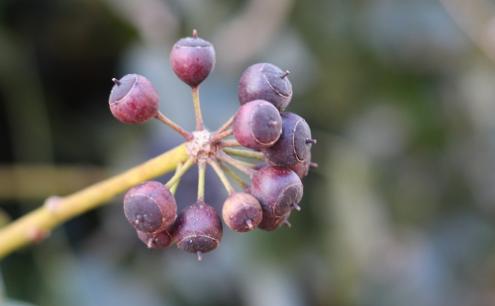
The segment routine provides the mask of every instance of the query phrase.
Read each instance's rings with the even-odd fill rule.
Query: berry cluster
[[[211,43],[199,37],[194,30],[192,37],[183,38],[176,42],[170,54],[171,65],[176,75],[191,87],[196,120],[195,132],[188,132],[159,111],[159,96],[150,81],[141,75],[130,74],[118,79],[113,79],[114,83],[109,99],[110,111],[120,121],[127,124],[139,124],[154,118],[171,127],[185,138],[189,159],[178,167],[171,179],[165,184],[155,181],[148,181],[129,190],[124,197],[124,213],[130,224],[136,229],[138,237],[150,248],[164,248],[174,243],[180,249],[197,254],[201,260],[201,254],[216,249],[222,237],[222,223],[218,212],[204,200],[206,165],[211,166],[229,194],[222,207],[222,217],[225,224],[235,232],[247,232],[259,228],[270,231],[276,229],[282,224],[290,225],[287,220],[294,209],[300,210],[299,204],[303,195],[303,185],[301,180],[315,164],[311,162],[311,147],[316,142],[311,136],[310,127],[302,117],[284,110],[292,99],[292,85],[288,78],[289,73],[272,64],[261,63],[250,66],[243,73],[239,82],[238,95],[241,106],[235,115],[216,131],[212,132],[204,128],[199,97],[199,86],[215,66],[215,52]],[[174,194],[183,175],[195,163],[198,167],[198,188],[197,201],[178,213]],[[231,184],[229,177],[239,185],[241,191],[237,191]]]

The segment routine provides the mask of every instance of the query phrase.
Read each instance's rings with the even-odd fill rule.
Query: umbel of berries
[[[154,118],[169,126],[184,137],[187,156],[178,164],[174,175],[165,183],[157,181],[147,181],[128,190],[124,198],[124,215],[135,230],[138,239],[151,249],[163,249],[175,244],[178,249],[196,254],[200,260],[202,255],[216,249],[220,244],[223,233],[222,219],[228,228],[238,233],[254,232],[257,228],[267,231],[277,230],[282,224],[289,225],[289,218],[294,210],[300,210],[299,204],[303,195],[303,184],[301,179],[307,175],[311,166],[315,165],[311,160],[311,148],[316,142],[306,121],[299,115],[285,111],[292,99],[292,85],[288,78],[288,72],[270,63],[258,63],[250,66],[242,73],[238,87],[239,110],[217,130],[209,130],[204,127],[198,86],[208,77],[215,65],[215,52],[211,43],[199,37],[197,32],[193,30],[193,36],[178,40],[170,52],[170,60],[173,71],[191,90],[195,119],[195,130],[191,132],[185,129],[160,112],[158,94],[151,82],[143,76],[136,74],[129,74],[119,79],[113,79],[114,83],[109,100],[111,113],[120,121],[127,124],[139,124]],[[174,195],[180,183],[181,178],[193,165],[197,165],[198,171],[197,199],[193,204],[186,205],[177,216],[177,205]],[[212,168],[228,193],[224,202],[207,204],[205,198],[205,173],[208,166]],[[163,173],[152,173],[157,176]],[[231,182],[236,182],[237,188]]]

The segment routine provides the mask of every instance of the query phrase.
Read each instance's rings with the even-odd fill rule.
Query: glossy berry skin
[[[170,62],[173,70],[180,79],[191,87],[196,87],[204,80],[214,68],[215,62],[215,50],[211,43],[198,37],[187,37],[181,39],[174,44],[170,56]]]
[[[172,242],[172,238],[170,234],[169,234],[167,230],[166,230],[156,233],[148,233],[137,231],[138,238],[149,248],[152,249],[159,249],[168,247]]]
[[[311,151],[308,156],[303,161],[299,161],[295,164],[290,166],[289,168],[295,172],[301,179],[308,175],[309,174],[309,170],[311,166]]]
[[[240,107],[234,118],[233,127],[233,133],[238,142],[244,146],[253,149],[258,150],[272,146],[279,138],[282,132],[282,119],[278,110],[269,102],[262,100],[254,100]]]
[[[138,124],[143,123],[156,116],[159,108],[159,95],[149,80],[143,76],[136,74],[129,74],[116,81],[110,93],[109,102],[110,109],[113,116],[123,123],[128,124]]]
[[[228,227],[237,232],[247,232],[255,229],[262,219],[262,210],[259,201],[253,196],[248,193],[242,192],[238,192],[231,195],[225,200],[222,211],[223,220]]]
[[[309,126],[303,118],[293,113],[286,112],[281,114],[282,118],[282,133],[278,141],[272,146],[266,149],[264,152],[269,161],[269,164],[286,167],[292,167],[298,163],[307,161],[310,157],[311,148],[314,141],[311,136],[311,131]]]
[[[155,181],[149,181],[132,188],[127,192],[124,198],[124,212],[127,219],[132,226],[137,230],[146,233],[156,233],[164,230],[172,225],[176,219],[177,215],[177,206],[174,197],[168,189],[162,183]]]
[[[200,200],[184,209],[179,215],[173,230],[173,239],[176,243],[178,248],[191,253],[205,253],[213,250],[219,245],[223,232],[221,221],[214,208]]]
[[[263,211],[263,219],[266,215],[271,218],[276,218],[287,215],[301,201],[303,194],[303,186],[301,181],[297,174],[288,168],[273,166],[267,166],[255,172],[252,178],[250,189],[250,193],[259,200]]]
[[[272,64],[266,63],[258,63],[249,67],[242,73],[238,89],[238,97],[241,105],[257,99],[265,100],[273,104],[278,110],[283,111],[287,107],[291,100],[292,96],[292,86],[287,76],[288,73],[282,70],[278,67]]]
[[[275,230],[285,223],[288,219],[290,217],[291,211],[281,216],[277,216],[272,213],[268,211],[264,211],[263,214],[263,218],[261,222],[258,226],[261,229],[267,231],[271,231]]]

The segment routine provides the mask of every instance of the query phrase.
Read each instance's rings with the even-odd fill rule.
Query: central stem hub
[[[211,156],[215,154],[215,147],[217,146],[212,145],[212,134],[208,130],[205,129],[201,130],[192,132],[193,138],[190,142],[188,142],[186,146],[190,156],[197,160],[206,159]]]

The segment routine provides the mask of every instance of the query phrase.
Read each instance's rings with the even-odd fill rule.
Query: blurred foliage
[[[17,252],[0,263],[8,297],[36,305],[298,305],[495,305],[494,221],[495,186],[495,66],[466,34],[456,25],[440,2],[433,0],[398,1],[278,0],[227,1],[127,0],[57,0],[53,1],[0,0],[0,162],[4,165],[42,164],[47,167],[74,165],[115,173],[168,149],[180,140],[157,122],[139,126],[123,126],[111,117],[106,104],[112,77],[135,71],[150,77],[162,96],[162,111],[185,126],[192,127],[193,117],[188,88],[177,80],[168,64],[168,53],[175,40],[196,28],[217,47],[217,68],[201,89],[206,123],[213,128],[228,118],[237,108],[236,88],[239,75],[248,64],[267,60],[290,70],[295,93],[290,109],[306,117],[318,141],[313,154],[320,167],[306,178],[302,212],[291,216],[292,229],[238,235],[226,230],[221,247],[199,263],[175,249],[155,252],[142,247],[123,217],[118,197],[113,204],[71,221],[41,244]],[[11,218],[16,218],[43,202],[42,198],[3,196],[0,207]],[[178,200],[183,206],[194,199],[195,175],[189,175],[179,189]],[[208,179],[207,200],[219,208],[224,195],[215,179]],[[74,171],[74,186],[88,177]],[[49,171],[45,181],[56,181]],[[14,187],[21,190],[23,180]]]

